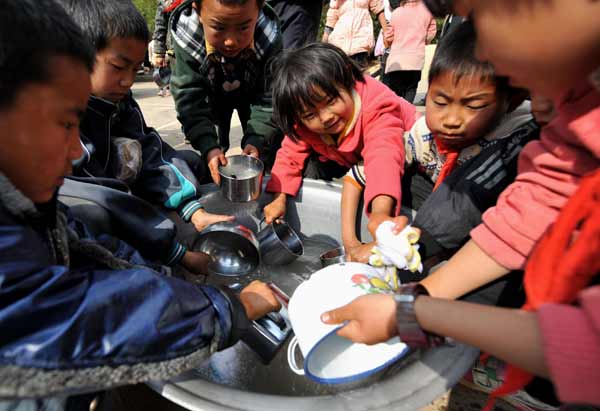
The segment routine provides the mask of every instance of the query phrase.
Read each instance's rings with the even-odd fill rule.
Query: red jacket
[[[416,111],[414,106],[398,96],[383,84],[369,76],[365,76],[365,83],[357,82],[354,87],[361,100],[361,108],[356,124],[346,137],[341,141],[339,146],[328,146],[319,135],[297,124],[300,140],[295,142],[286,135],[278,153],[271,174],[271,179],[266,188],[270,192],[282,192],[292,196],[296,196],[302,181],[302,173],[305,162],[313,151],[319,153],[321,161],[332,160],[346,167],[351,167],[362,159],[368,179],[364,196],[366,209],[370,210],[371,201],[378,195],[387,195],[396,199],[396,213],[399,212],[401,200],[401,179],[403,174],[405,153],[403,143],[403,135],[406,130],[410,129],[415,121]]]

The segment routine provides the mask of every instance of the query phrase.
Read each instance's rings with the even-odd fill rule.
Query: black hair
[[[133,38],[147,43],[151,37],[145,19],[130,0],[58,0],[75,21],[94,46],[97,52],[106,48],[111,40],[117,38]]]
[[[249,0],[217,0],[219,3],[231,6],[232,5],[242,5],[246,4]],[[265,1],[265,0],[255,0],[260,11],[264,5]],[[201,6],[202,0],[193,0],[193,1],[196,5],[198,12],[199,12]]]
[[[51,0],[3,0],[0,9],[0,109],[10,107],[21,89],[27,84],[36,83],[42,84],[50,82],[53,74],[52,59],[56,57],[68,57],[82,64],[91,72],[94,64],[94,55],[92,47],[86,40],[77,26],[61,7]]]
[[[476,34],[474,27],[471,21],[467,20],[460,24],[443,37],[440,43],[437,47],[430,67],[428,79],[430,84],[437,78],[446,73],[451,73],[457,83],[462,77],[478,76],[483,80],[489,81],[495,84],[497,96],[501,98],[510,98],[514,91],[509,85],[507,78],[497,76],[494,68],[491,63],[477,60],[475,56]]]
[[[346,55],[339,47],[326,43],[313,43],[295,50],[285,51],[270,63],[274,78],[272,83],[273,95],[274,121],[283,132],[292,139],[299,138],[293,126],[300,121],[300,113],[308,107],[312,107],[327,98],[339,97],[338,87],[351,91],[357,81],[364,82],[364,77],[359,66]]]
[[[425,5],[434,16],[440,18],[453,13],[453,0],[423,0]]]

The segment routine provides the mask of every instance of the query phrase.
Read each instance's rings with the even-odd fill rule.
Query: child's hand
[[[269,286],[261,281],[255,280],[242,290],[239,297],[242,304],[246,310],[246,314],[249,320],[254,320],[262,317],[270,312],[279,310],[281,308],[281,304],[277,299]]]
[[[383,34],[383,39],[384,47],[388,49],[391,45],[393,41],[394,35],[394,31],[393,27],[389,26],[385,29],[385,30]]]
[[[408,224],[408,218],[405,216],[398,216],[391,219],[395,224],[395,225],[392,231],[395,235],[399,234]],[[416,227],[414,228],[418,230]]]
[[[214,148],[207,153],[207,162],[210,173],[213,180],[218,186],[220,182],[219,166],[222,165],[224,166],[227,165],[227,160],[224,154],[220,148]]]
[[[279,218],[284,216],[286,212],[286,193],[278,193],[272,202],[265,206],[263,210],[266,224],[271,224],[275,220]]]
[[[161,55],[155,54],[153,58],[153,63],[154,67],[163,67],[167,66],[167,61],[165,57],[165,55]]]
[[[340,324],[347,321],[349,322],[337,332],[339,336],[349,339],[354,342],[363,343],[370,345],[386,341],[397,334],[396,321],[396,304],[391,295],[385,294],[372,294],[359,297],[350,303],[334,310],[321,314],[321,320],[326,324]]]
[[[244,148],[243,150],[243,154],[251,156],[257,158],[259,157],[259,150],[254,146],[250,144],[247,144]]]
[[[202,275],[206,275],[208,272],[208,265],[210,261],[210,257],[207,253],[191,251],[187,250],[181,261],[181,263],[187,270],[193,274]]]
[[[349,247],[345,247],[346,251],[346,256],[348,261],[355,262],[368,263],[369,259],[372,254],[371,252],[372,248],[376,245],[375,241],[366,244],[358,243],[357,245]]]
[[[384,222],[385,221],[394,221],[394,217],[389,216],[388,214],[381,213],[377,213],[373,212],[370,216],[367,226],[368,230],[371,234],[374,239],[376,238],[376,237],[375,233],[380,224]]]
[[[202,231],[206,227],[214,223],[226,221],[232,221],[236,217],[227,215],[213,214],[207,212],[203,209],[199,209],[193,214],[190,220],[198,232]]]

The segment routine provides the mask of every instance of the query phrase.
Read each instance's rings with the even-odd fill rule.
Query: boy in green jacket
[[[282,50],[282,40],[278,17],[272,9],[261,0],[232,1],[224,0],[190,0],[183,3],[173,11],[170,25],[177,64],[171,79],[171,87],[180,121],[186,137],[195,149],[199,150],[207,163],[214,183],[219,183],[218,166],[226,164],[225,153],[229,147],[229,133],[231,117],[234,109],[238,112],[244,133],[241,144],[244,154],[258,157],[264,149],[265,139],[272,136],[276,129],[271,120],[272,113],[270,77],[266,72],[268,60]]]

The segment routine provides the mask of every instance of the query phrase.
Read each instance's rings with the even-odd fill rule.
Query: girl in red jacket
[[[274,65],[275,69],[273,88],[274,119],[286,135],[277,154],[270,181],[265,189],[276,194],[273,201],[265,207],[264,212],[267,224],[284,215],[286,211],[286,196],[296,196],[301,184],[305,165],[312,154],[321,170],[337,168],[340,174],[321,172],[320,177],[327,179],[344,175],[348,168],[363,160],[366,172],[371,176],[364,195],[366,211],[370,213],[369,228],[375,227],[383,220],[399,213],[401,199],[400,182],[404,167],[403,135],[415,122],[415,107],[395,94],[381,83],[362,73],[356,64],[340,49],[330,44],[315,43],[296,50],[284,53]]]

